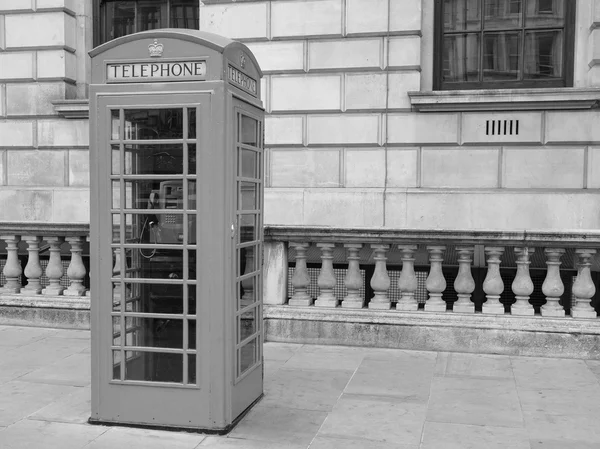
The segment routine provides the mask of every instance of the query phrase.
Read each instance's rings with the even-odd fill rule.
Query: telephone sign
[[[263,394],[262,344],[263,140],[264,111],[260,99],[260,69],[252,53],[243,44],[215,35],[193,30],[152,30],[116,39],[92,50],[92,79],[90,99],[91,208],[92,290],[100,293],[92,305],[92,423],[103,423],[166,427],[225,433]]]

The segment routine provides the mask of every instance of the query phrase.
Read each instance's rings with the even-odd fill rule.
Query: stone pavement
[[[207,436],[196,434],[89,425],[90,375],[89,332],[82,331],[0,326],[0,449],[57,448],[64,449],[139,448],[148,449],[237,448],[260,449],[302,448],[319,449],[530,449],[596,449],[600,447],[600,361],[518,357],[269,343],[265,344],[265,397],[228,436]]]

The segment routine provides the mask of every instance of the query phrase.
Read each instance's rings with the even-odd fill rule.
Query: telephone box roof
[[[258,63],[251,51],[243,44],[239,42],[216,34],[198,30],[186,29],[164,28],[144,31],[128,35],[118,38],[112,40],[92,49],[88,54],[93,58],[106,51],[120,45],[133,41],[150,38],[168,38],[184,40],[196,43],[222,53],[227,49],[237,47],[243,49],[251,58],[253,63],[262,77],[262,72]]]

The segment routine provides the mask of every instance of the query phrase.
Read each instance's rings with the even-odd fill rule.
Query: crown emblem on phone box
[[[148,44],[149,53],[150,57],[161,57],[163,53],[164,46],[155,39],[153,43],[149,45]]]

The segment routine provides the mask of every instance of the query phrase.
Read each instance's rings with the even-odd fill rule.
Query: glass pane
[[[113,331],[113,346],[117,346],[121,345],[121,334],[120,317],[117,317],[113,316],[112,319],[113,327],[112,325]]]
[[[501,29],[520,28],[522,25],[522,9],[521,0],[485,0],[484,25],[484,29]]]
[[[164,348],[183,349],[183,320],[179,319],[129,317],[125,316],[125,321],[128,333],[136,333],[133,337],[128,337],[125,346],[163,347]]]
[[[125,379],[128,380],[183,383],[183,354],[150,353],[138,351],[126,351],[126,361]]]
[[[243,243],[252,241],[257,240],[256,229],[256,214],[243,214],[239,216],[239,243]]]
[[[444,31],[456,31],[479,30],[481,26],[481,18],[480,1],[464,0],[444,0],[444,9],[443,13],[444,27]]]
[[[112,181],[111,184],[111,188],[112,188],[111,192],[112,198],[112,208],[120,208],[121,206],[120,191],[120,181]]]
[[[256,275],[252,277],[245,279],[240,282],[241,287],[240,296],[239,308],[242,309],[256,302],[258,296],[256,295],[258,283]]]
[[[183,144],[143,144],[137,145],[125,144],[126,166],[125,174],[183,174]]]
[[[125,115],[125,140],[173,139],[183,139],[183,109],[178,108],[176,109],[128,109],[124,111]]]
[[[171,0],[171,28],[178,28],[199,29],[199,0]]]
[[[131,265],[128,271],[131,278],[160,279],[166,279],[179,280],[183,279],[183,252],[180,250],[167,250],[151,248],[127,248],[128,253],[131,257]]]
[[[119,140],[120,136],[119,132],[120,128],[119,110],[111,110],[111,139],[114,140]]]
[[[126,189],[135,200],[134,202],[127,201],[127,208],[132,207],[138,209],[161,209],[178,210],[183,209],[184,201],[184,196],[183,181],[179,179],[173,180],[140,179],[126,181]],[[188,193],[189,197],[188,206],[195,206],[195,196],[196,182],[192,181],[188,183]]]
[[[188,383],[191,384],[196,384],[196,355],[192,354],[187,356],[188,358]]]
[[[254,151],[246,149],[240,149],[238,150],[241,154],[240,159],[240,165],[238,168],[238,176],[249,178],[259,178],[259,174],[257,169],[258,153]]]
[[[188,349],[196,349],[196,321],[194,320],[188,320]]]
[[[111,145],[111,174],[120,174],[121,172],[120,149],[119,145]]]
[[[197,307],[196,302],[197,304],[196,293],[196,287],[195,285],[191,285],[189,286],[188,287],[188,315],[196,315],[197,311]]]
[[[138,7],[138,26],[137,31],[142,31],[160,28],[163,27],[161,19],[161,7],[160,3],[156,4],[151,4],[145,3],[141,4],[141,1]]]
[[[188,279],[193,280],[197,279],[196,278],[196,250],[188,250]]]
[[[152,244],[158,243],[167,244],[183,244],[183,224],[184,216],[170,213],[153,213],[150,210],[148,213],[138,214],[123,214],[125,222],[123,229],[123,243],[129,243]],[[113,243],[120,243],[120,224],[121,216],[118,214],[113,214]],[[190,222],[188,239],[188,243],[195,244],[195,216],[187,216]]]
[[[537,27],[563,27],[565,22],[565,0],[527,0],[526,13],[526,25],[528,28]]]
[[[252,182],[238,182],[240,189],[238,203],[238,210],[254,210],[259,208],[258,202],[257,189],[257,184]]]
[[[254,339],[244,345],[240,350],[240,369],[239,374],[241,375],[256,363],[256,339]]]
[[[256,270],[257,262],[255,257],[256,251],[256,246],[248,246],[250,247],[245,247],[238,250],[240,264],[239,265],[239,271],[235,275],[239,276],[250,273]]]
[[[254,119],[240,114],[241,120],[240,135],[238,135],[238,141],[244,144],[253,146],[257,146],[257,136],[258,122]]]
[[[135,32],[134,26],[135,20],[135,1],[120,1],[116,2],[103,3],[101,6],[102,29],[103,33],[103,42],[127,35]]]
[[[188,173],[191,174],[196,174],[197,170],[196,171],[197,159],[196,148],[196,144],[188,144]]]
[[[238,317],[238,339],[237,343],[240,343],[253,335],[257,332],[257,328],[256,323],[257,323],[256,314],[256,308],[253,308],[244,312]]]
[[[113,296],[112,300],[113,304],[112,311],[115,312],[120,312],[121,310],[121,298],[122,296],[120,283],[113,283]]]
[[[519,55],[521,46],[520,33],[494,33],[494,34],[484,34],[484,47],[483,68],[485,81],[513,81],[519,79],[520,63]]]
[[[196,124],[197,126],[196,119],[197,115],[196,114],[196,108],[191,108],[187,110],[188,116],[188,139],[195,139],[196,137]]]
[[[120,379],[121,359],[121,352],[118,350],[113,350],[113,378],[114,380],[118,380]]]
[[[536,32],[526,32],[525,42],[524,75],[525,79],[560,79],[563,75],[563,63],[564,35],[563,31],[536,31]]]
[[[444,36],[443,71],[443,82],[460,82],[479,81],[479,62],[480,42],[479,35],[473,34],[464,34],[462,35]]]
[[[125,285],[126,297],[128,301],[135,300],[135,310],[129,307],[128,311],[147,313],[183,315],[183,285],[168,285],[156,283],[131,283],[127,282]]]

